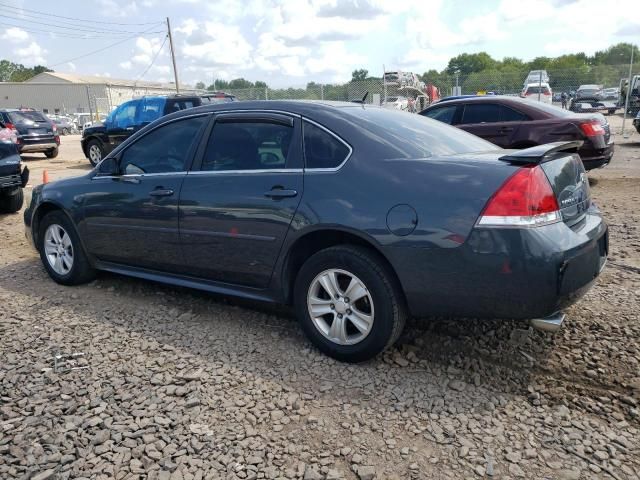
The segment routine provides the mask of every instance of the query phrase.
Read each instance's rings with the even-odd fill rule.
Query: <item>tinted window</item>
[[[166,98],[145,98],[142,103],[138,112],[138,123],[150,123],[164,115],[163,114],[164,106],[166,102]]]
[[[279,169],[286,167],[286,161],[293,134],[293,127],[281,124],[255,121],[256,122],[216,122],[208,142],[201,170],[225,171],[232,170]]]
[[[550,91],[548,87],[544,86],[528,86],[526,90],[526,94],[539,94],[537,93],[546,94],[550,94]]]
[[[443,123],[452,124],[453,120],[457,107],[457,105],[452,105],[448,106],[445,106],[438,108],[433,109],[423,113],[424,116],[443,122]]]
[[[118,107],[115,112],[113,120],[117,128],[126,128],[135,124],[136,108],[139,102],[135,101],[136,102],[129,102],[125,103]]]
[[[506,122],[519,121],[523,121],[530,120],[528,116],[524,114],[509,107],[502,105],[501,108],[501,121]]]
[[[349,154],[349,149],[345,144],[323,129],[315,125],[308,122],[304,122],[304,144],[305,162],[306,168],[335,168],[343,163]]]
[[[199,137],[198,133],[207,117],[202,116],[177,121],[166,124],[145,135],[127,148],[122,155],[120,162],[120,171],[125,174],[162,173],[185,171],[185,163],[189,156],[191,148]]]
[[[202,103],[194,99],[171,99],[167,101],[167,110],[166,108],[167,113],[178,112],[176,111],[184,110],[190,108],[195,108],[193,107],[198,106]]]
[[[465,105],[461,123],[464,124],[489,123],[500,122],[500,106],[496,104],[484,103],[474,103]]]

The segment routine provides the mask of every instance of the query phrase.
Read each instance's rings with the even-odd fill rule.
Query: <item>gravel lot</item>
[[[0,479],[253,479],[257,478],[372,479],[530,478],[535,479],[640,478],[640,135],[634,132],[629,140],[619,137],[612,165],[589,174],[594,198],[606,215],[611,229],[611,259],[599,282],[582,301],[568,310],[568,323],[556,336],[530,331],[525,324],[512,322],[434,319],[410,323],[400,343],[381,357],[362,365],[342,365],[320,354],[308,343],[288,311],[107,274],[83,287],[65,288],[50,281],[24,237],[21,214],[0,217]],[[53,179],[84,173],[90,168],[79,149],[79,136],[64,137],[60,157],[50,161],[39,155],[27,158],[34,184],[40,182],[44,167]],[[85,354],[61,365],[83,367],[72,371],[54,370],[54,355]],[[621,118],[610,118],[618,132]]]

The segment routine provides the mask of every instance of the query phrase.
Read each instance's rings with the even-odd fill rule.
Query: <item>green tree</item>
[[[464,53],[450,59],[447,67],[446,72],[450,74],[454,74],[456,70],[459,70],[462,75],[467,75],[474,72],[478,72],[496,67],[498,63],[490,55],[484,52],[470,54]]]
[[[357,69],[352,72],[352,81],[362,81],[367,79],[368,75],[368,70],[364,69]]]
[[[255,87],[258,88],[268,88],[268,85],[263,81],[256,81],[254,84]]]
[[[597,51],[592,58],[592,63],[595,65],[614,65],[629,64],[632,47],[634,50],[634,58],[640,59],[640,51],[637,45],[633,45],[629,43],[618,43],[602,51]]]
[[[238,79],[234,79],[229,82],[229,88],[232,89],[239,89],[250,88],[254,86],[252,82],[247,80],[243,78],[236,78]]]
[[[200,81],[195,84],[195,88],[200,90],[204,90],[206,87],[206,85],[201,81]]]

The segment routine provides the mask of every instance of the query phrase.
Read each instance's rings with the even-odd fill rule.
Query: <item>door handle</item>
[[[134,127],[128,127],[124,130],[129,131],[133,131],[134,129]]]
[[[168,189],[158,188],[159,189],[152,190],[149,194],[150,196],[159,197],[170,196],[174,194],[174,192],[172,189]]]
[[[274,199],[286,198],[293,197],[297,196],[298,191],[291,189],[275,188],[263,194],[267,197]]]

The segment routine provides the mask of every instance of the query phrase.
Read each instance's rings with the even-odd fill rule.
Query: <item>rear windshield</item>
[[[36,122],[48,122],[44,115],[39,112],[33,111],[21,111],[19,112],[9,112],[8,114],[10,119],[12,123],[16,124],[20,124],[31,125]]]
[[[549,88],[547,87],[534,86],[531,86],[527,87],[527,94],[535,94],[539,93],[544,94],[550,94]]]
[[[438,155],[451,155],[494,150],[501,150],[497,146],[478,137],[446,124],[422,116],[399,111],[377,108],[366,108],[358,111],[357,116],[363,120],[362,126],[379,138],[384,140],[385,145],[390,150],[383,155],[392,155],[396,158],[423,158]]]
[[[599,91],[600,90],[592,89],[582,89],[584,90],[580,90],[576,93],[581,96],[589,96],[597,94]]]

